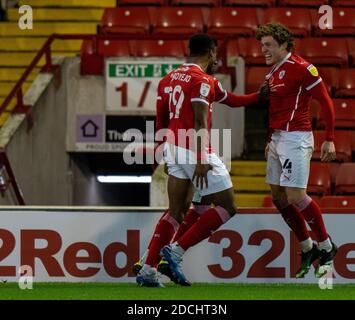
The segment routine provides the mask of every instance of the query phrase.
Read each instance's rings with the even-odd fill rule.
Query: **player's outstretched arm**
[[[261,101],[267,101],[269,98],[270,93],[269,88],[267,81],[265,81],[260,87],[259,91],[250,94],[242,95],[236,95],[230,92],[227,92],[227,96],[225,100],[221,102],[227,105],[232,108],[236,108],[255,104]]]
[[[310,90],[313,98],[319,102],[324,117],[326,133],[326,137],[324,142],[321,147],[321,160],[326,162],[331,161],[336,159],[336,153],[335,146],[333,142],[334,138],[334,124],[335,120],[333,103],[329,95],[323,82],[321,82]]]

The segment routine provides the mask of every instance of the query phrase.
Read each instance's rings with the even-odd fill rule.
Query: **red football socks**
[[[185,250],[195,245],[210,236],[212,232],[216,230],[230,218],[229,213],[222,207],[218,206],[218,207],[208,209],[198,220],[177,242],[180,247]]]
[[[308,231],[307,228],[304,217],[303,217],[298,208],[291,204],[286,207],[282,209],[279,209],[282,216],[285,221],[291,229],[295,234],[299,242],[301,242],[309,238],[310,236]]]
[[[169,244],[180,224],[171,216],[167,213],[161,218],[156,226],[155,230],[150,242],[149,247],[148,255],[145,263],[153,267],[157,265],[161,258],[160,255],[160,251],[165,245]]]
[[[301,213],[312,230],[318,242],[323,242],[328,238],[328,234],[325,227],[320,208],[318,204],[308,196],[307,196],[297,203],[297,207],[299,208]]]
[[[174,242],[178,240],[200,217],[200,215],[194,208],[190,208],[185,217],[183,221],[180,225],[179,228],[176,233],[172,242]]]

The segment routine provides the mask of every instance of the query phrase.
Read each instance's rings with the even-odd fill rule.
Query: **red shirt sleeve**
[[[213,84],[213,82],[209,79],[206,77],[194,77],[194,78],[191,85],[191,102],[202,102],[208,105],[214,101],[213,96],[214,88],[212,88]]]
[[[236,95],[228,91],[226,99],[223,100],[222,103],[228,105],[229,107],[236,108],[251,105],[257,103],[259,100],[259,94],[257,93],[248,94],[244,95]]]
[[[326,135],[326,141],[333,141],[334,139],[334,130],[335,116],[333,103],[331,99],[323,82],[320,82],[320,84],[313,87],[310,91],[310,93],[314,99],[318,101],[321,107],[325,123]]]
[[[215,102],[222,103],[224,103],[224,101],[227,97],[227,92],[223,87],[221,83],[215,78],[213,78],[214,84],[215,98]]]

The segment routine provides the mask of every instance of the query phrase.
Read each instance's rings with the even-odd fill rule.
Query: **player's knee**
[[[305,196],[306,195],[300,192],[292,192],[287,195],[287,200],[290,204],[297,205]]]
[[[233,203],[231,204],[230,205],[225,207],[225,209],[228,213],[231,216],[229,217],[233,217],[236,214],[237,210],[237,206]]]
[[[184,216],[184,212],[178,209],[176,209],[170,208],[169,211],[170,216],[173,218],[180,224],[182,223]]]

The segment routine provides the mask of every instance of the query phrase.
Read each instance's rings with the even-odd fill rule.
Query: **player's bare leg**
[[[326,230],[319,205],[310,197],[306,194],[306,189],[300,188],[295,188],[287,187],[286,190],[287,197],[289,202],[297,206],[301,213],[312,230],[318,242],[318,255],[320,260],[318,266],[316,267],[315,274],[317,277],[321,277],[327,272],[328,268],[332,263],[337,252],[337,247],[331,240]],[[316,260],[316,252],[314,249],[314,260]]]

